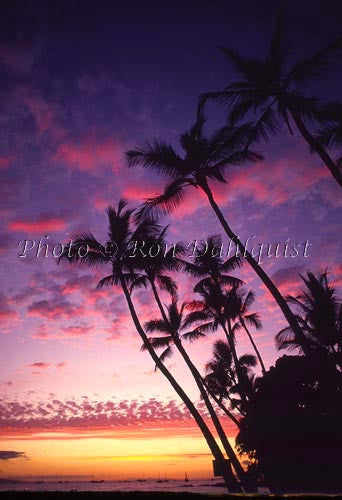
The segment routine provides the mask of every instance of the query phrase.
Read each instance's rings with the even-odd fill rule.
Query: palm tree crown
[[[342,103],[338,101],[328,103],[321,107],[320,114],[320,121],[322,122],[322,126],[317,131],[315,135],[317,141],[325,147],[337,148],[342,155]],[[338,156],[336,162],[339,168],[342,168],[342,156]]]
[[[221,402],[224,399],[228,399],[234,408],[239,408],[243,413],[245,409],[242,401],[233,398],[232,395],[240,394],[242,391],[247,393],[248,399],[250,399],[253,393],[254,381],[254,376],[251,370],[256,364],[256,360],[255,356],[248,354],[242,355],[239,359],[239,365],[242,376],[242,381],[237,373],[231,349],[228,343],[220,340],[214,342],[212,359],[206,365],[206,373],[205,381],[209,389],[218,397]]]
[[[326,271],[316,276],[312,272],[308,272],[306,277],[301,276],[306,288],[302,293],[297,296],[288,296],[288,302],[293,306],[296,311],[306,337],[315,350],[320,350],[329,354],[341,353],[342,341],[342,303],[336,295],[336,289],[328,283],[328,277]],[[302,348],[301,344],[296,341],[290,328],[283,328],[276,336],[276,342],[279,349],[289,348],[290,349]],[[337,359],[340,365],[341,360]]]
[[[128,283],[135,280],[138,276],[135,271],[136,261],[129,257],[132,242],[139,241],[149,238],[157,238],[161,231],[161,226],[150,218],[141,219],[138,223],[134,224],[133,217],[134,210],[126,209],[127,203],[124,199],[120,199],[117,208],[110,206],[107,208],[108,226],[107,240],[101,244],[90,231],[75,234],[72,241],[64,248],[64,251],[59,260],[67,260],[71,263],[78,263],[81,267],[96,268],[103,264],[111,264],[112,268],[111,274],[101,279],[98,284],[98,288],[111,285],[118,285],[122,276]]]
[[[185,312],[188,306],[184,301],[179,308],[176,297],[172,301],[166,308],[166,317],[167,321],[163,319],[154,319],[145,323],[145,331],[148,333],[158,333],[163,336],[149,338],[149,341],[155,349],[167,347],[163,352],[159,358],[163,361],[173,354],[173,346],[184,340],[191,342],[200,338],[205,337],[207,333],[215,330],[215,325],[210,321],[203,322],[207,319],[206,315],[196,311]],[[146,346],[142,346],[142,350],[146,350]]]
[[[154,170],[168,177],[169,181],[161,195],[146,200],[139,214],[162,212],[167,213],[173,210],[183,201],[184,189],[189,186],[202,187],[210,179],[225,183],[225,169],[232,165],[242,165],[249,161],[256,161],[263,158],[260,154],[246,147],[246,143],[250,134],[250,126],[246,125],[240,127],[226,126],[221,128],[210,137],[205,137],[204,130],[205,119],[201,114],[195,124],[180,137],[180,144],[184,152],[183,156],[179,155],[172,146],[163,142],[155,141],[137,149],[128,151],[126,155],[130,167],[140,165],[146,168]]]
[[[321,104],[316,97],[306,95],[305,88],[324,73],[333,55],[342,48],[342,35],[312,56],[289,66],[287,59],[287,48],[284,39],[283,20],[282,16],[278,14],[275,32],[271,42],[268,56],[264,59],[248,58],[242,56],[232,48],[221,48],[233,64],[241,79],[230,84],[222,91],[205,93],[201,97],[198,109],[202,109],[204,103],[209,99],[213,99],[225,104],[231,105],[230,114],[230,121],[233,126],[250,112],[254,116],[256,112],[260,112],[252,130],[249,141],[253,141],[263,139],[268,141],[269,135],[277,131],[279,127],[279,118],[284,120],[291,134],[293,133],[289,117],[291,116],[299,131],[312,150],[319,155],[337,182],[342,186],[342,173],[324,148],[309,131],[304,123],[322,119],[320,110]]]
[[[243,262],[242,258],[235,256],[225,259],[221,257],[222,239],[220,235],[212,235],[207,238],[207,240],[199,243],[197,248],[198,252],[191,262],[182,260],[183,270],[196,278],[202,278],[197,284],[196,286],[204,285],[210,283],[215,284],[220,287],[229,286],[227,287],[239,286],[242,284],[242,280],[227,274],[225,274],[242,266]]]

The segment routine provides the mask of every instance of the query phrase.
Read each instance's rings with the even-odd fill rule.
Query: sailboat
[[[186,482],[190,482],[189,481],[186,471],[185,473],[185,477],[184,481]]]
[[[96,479],[96,478],[94,479],[92,475],[92,480],[91,478],[90,483],[101,483],[105,481],[102,479]]]
[[[139,483],[143,482],[146,482],[144,470],[143,473],[142,478],[137,480],[137,482],[141,482]]]

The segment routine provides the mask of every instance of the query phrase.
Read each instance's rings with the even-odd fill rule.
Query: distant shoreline
[[[205,496],[214,499],[222,499],[253,498],[289,498],[294,499],[298,498],[311,499],[316,499],[320,497],[335,499],[342,499],[342,494],[287,494],[281,495],[277,494],[265,495],[258,494],[254,495],[253,494],[243,495],[239,494],[207,493],[178,492],[134,491],[121,492],[121,491],[102,492],[96,491],[70,491],[66,492],[60,491],[44,491],[40,492],[34,491],[24,491],[2,490],[2,494],[6,493],[6,500],[26,499],[39,500],[118,500],[127,500],[131,498],[140,500],[144,500],[151,498],[154,500],[201,500]]]

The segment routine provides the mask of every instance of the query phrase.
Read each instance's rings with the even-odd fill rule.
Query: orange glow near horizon
[[[93,477],[107,480],[114,479],[130,479],[167,477],[173,479],[183,479],[185,471],[191,478],[205,478],[212,477],[212,457],[203,438],[195,427],[175,429],[142,429],[134,431],[117,431],[112,433],[102,430],[72,434],[58,431],[32,434],[23,432],[0,437],[0,447],[24,452],[27,458],[20,458],[13,460],[3,460],[1,466],[1,477],[44,478],[73,476],[80,479]]]

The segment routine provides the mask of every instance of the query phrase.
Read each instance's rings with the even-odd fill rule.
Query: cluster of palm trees
[[[253,368],[259,364],[262,375],[266,374],[266,368],[253,334],[262,327],[258,314],[250,310],[255,296],[238,277],[228,274],[239,269],[246,261],[270,292],[283,314],[288,325],[276,336],[278,348],[299,347],[303,355],[308,358],[324,352],[338,371],[340,366],[341,338],[341,318],[332,320],[331,315],[338,305],[330,306],[335,294],[329,298],[326,274],[319,278],[309,273],[304,284],[312,291],[316,282],[325,290],[322,297],[314,296],[315,305],[320,299],[328,318],[322,318],[318,308],[314,313],[307,295],[286,300],[262,267],[245,248],[234,232],[215,199],[212,188],[212,182],[226,183],[230,166],[262,161],[262,155],[255,150],[255,145],[279,129],[279,119],[284,120],[291,135],[295,126],[313,151],[318,155],[342,188],[341,159],[333,160],[331,151],[342,145],[342,104],[321,103],[315,98],[304,93],[304,86],[322,73],[331,56],[342,47],[342,37],[312,56],[287,68],[282,23],[279,17],[267,60],[244,58],[232,49],[223,49],[242,78],[218,92],[208,93],[200,97],[195,124],[180,137],[183,154],[178,153],[170,144],[155,140],[126,153],[128,166],[151,169],[167,178],[164,191],[157,197],[146,199],[138,209],[130,209],[124,200],[107,209],[109,228],[107,245],[101,244],[90,231],[73,236],[73,250],[67,247],[61,258],[93,268],[103,265],[110,267],[110,274],[99,282],[98,287],[115,285],[121,287],[136,330],[142,341],[142,348],[148,352],[157,368],[167,379],[194,418],[204,437],[230,491],[247,491],[254,487],[227,438],[222,422],[222,415],[231,419],[239,429],[246,418],[257,387]],[[170,212],[182,204],[184,191],[190,187],[203,192],[226,235],[234,242],[244,256],[224,259],[210,252],[202,252],[190,262],[179,244],[176,258],[171,251],[154,257],[138,254],[132,259],[127,253],[130,243],[137,241],[160,244],[165,243],[167,228],[160,226],[159,217]],[[207,410],[207,417],[203,416],[166,366],[165,360],[177,350],[188,367]],[[213,358],[207,365],[203,375],[193,362],[184,344],[198,340],[214,331],[221,331],[224,337],[214,344]],[[228,123],[209,136],[205,134],[204,106],[210,98],[229,106]],[[159,316],[142,324],[134,297],[137,288],[149,290]],[[186,273],[199,280],[194,287],[196,298],[180,304],[175,276],[179,272]],[[240,332],[245,332],[255,354],[238,355],[236,345]],[[206,243],[213,248],[221,245],[221,236],[211,235]],[[169,303],[165,305],[161,298],[161,291],[169,293]],[[84,258],[78,250],[82,247],[88,248]],[[216,439],[208,420],[210,419],[217,435]],[[250,121],[241,123],[246,115]]]
[[[239,427],[239,417],[244,414],[250,391],[248,368],[256,364],[255,356],[245,356],[239,359],[236,352],[236,336],[241,329],[246,329],[259,359],[261,356],[246,324],[260,328],[261,324],[257,314],[249,312],[249,307],[254,299],[252,292],[244,293],[241,289],[243,281],[226,273],[242,265],[241,258],[233,257],[223,261],[219,255],[208,260],[202,254],[191,262],[182,257],[182,248],[180,243],[175,257],[171,250],[164,255],[153,256],[138,254],[133,259],[128,250],[132,242],[139,241],[163,244],[167,231],[153,219],[139,216],[139,221],[134,220],[138,211],[128,209],[124,200],[120,200],[118,207],[109,207],[107,211],[109,226],[107,243],[101,244],[90,231],[73,236],[72,247],[66,246],[61,258],[80,265],[93,268],[103,265],[111,266],[111,273],[99,281],[98,287],[121,285],[135,327],[143,343],[142,349],[148,351],[157,368],[168,380],[186,406],[200,428],[217,463],[221,464],[222,474],[230,491],[250,487],[243,469],[225,433],[216,405]],[[232,406],[225,405],[221,396],[213,389],[209,374],[203,376],[194,364],[183,344],[197,340],[219,329],[223,330],[232,357],[236,398]],[[177,350],[185,362],[196,384],[224,450],[224,455],[205,419],[165,365],[165,360],[172,355],[173,350]],[[167,272],[174,274],[177,270],[203,278],[193,288],[200,298],[180,304],[177,295],[177,283]],[[160,315],[142,324],[134,302],[134,290],[140,287],[150,289],[151,296]],[[160,291],[167,291],[170,297],[170,304],[164,305],[160,296]],[[212,248],[221,241],[219,236],[211,236],[208,241]],[[229,464],[233,467],[236,477],[232,474]]]

